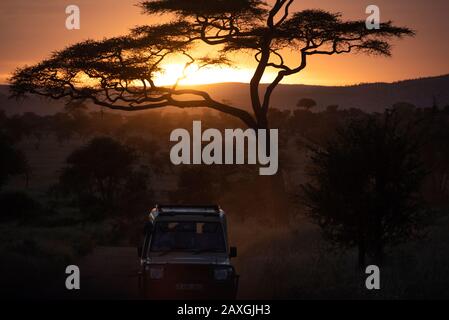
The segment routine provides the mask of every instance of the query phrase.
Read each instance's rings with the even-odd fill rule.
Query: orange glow
[[[225,66],[212,66],[199,69],[198,65],[194,64],[185,69],[184,76],[179,82],[180,85],[189,85],[208,84],[220,82],[249,82],[252,76],[253,69],[247,68],[236,68]],[[183,76],[184,64],[171,63],[164,66],[165,71],[162,73],[157,75],[155,83],[162,86],[169,85],[173,85],[177,80]],[[263,82],[268,82],[272,79],[269,74],[262,79]]]
[[[446,16],[449,9],[449,2],[445,0],[433,0],[431,7],[426,1],[410,0],[379,0],[375,3],[382,9],[382,20],[393,20],[395,24],[408,26],[417,31],[417,37],[393,43],[393,57],[389,58],[358,55],[316,57],[310,60],[306,69],[299,74],[284,79],[283,84],[345,85],[379,81],[390,82],[405,79],[445,74],[449,72],[447,57],[449,42],[444,41],[449,24]],[[90,1],[84,0],[80,1],[82,20],[80,31],[67,30],[64,25],[66,1],[44,0],[31,2],[28,9],[20,4],[24,1],[2,0],[0,4],[0,40],[3,45],[0,55],[0,83],[7,83],[7,79],[16,68],[36,63],[49,56],[51,52],[87,39],[95,40],[127,34],[129,29],[137,25],[159,24],[169,21],[168,17],[142,15],[141,9],[134,5],[139,1],[133,0],[108,1],[104,0]],[[250,57],[235,57],[235,68],[225,66],[202,69],[196,72],[189,71],[188,77],[179,83],[190,84],[221,82],[248,82],[254,70],[254,58]],[[335,12],[342,12],[345,19],[366,19],[366,3],[352,0],[326,1],[300,0],[292,3],[291,12],[310,8],[319,8]],[[164,74],[157,81],[159,85],[173,83],[182,73],[183,64],[177,65],[181,61],[170,61]],[[291,67],[297,65],[297,53],[285,53],[285,59]],[[269,82],[273,75],[268,74],[261,82]],[[194,52],[195,56],[202,56],[203,49]],[[217,47],[208,48],[216,52]],[[266,0],[271,5],[274,0]]]

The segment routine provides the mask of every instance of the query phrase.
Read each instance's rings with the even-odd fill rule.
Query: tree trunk
[[[279,149],[278,151],[278,170],[276,174],[269,176],[261,176],[257,177],[258,189],[263,200],[265,213],[269,218],[271,224],[279,226],[288,223],[289,219],[289,208],[292,208],[289,204],[290,199],[285,188],[285,183],[282,172],[282,165],[279,161]],[[257,119],[257,129],[266,130],[266,148],[267,152],[270,152],[271,142],[269,124],[267,113],[263,112],[259,112],[256,117]]]
[[[271,142],[270,135],[269,123],[268,121],[267,114],[262,112],[260,112],[257,116],[257,129],[255,130],[259,129],[266,130],[266,150],[269,151],[270,149]],[[257,136],[257,131],[256,134]]]
[[[257,116],[257,123],[258,129],[269,129],[269,127],[267,113],[261,111]]]

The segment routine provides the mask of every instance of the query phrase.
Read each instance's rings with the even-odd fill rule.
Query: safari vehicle
[[[239,277],[230,262],[230,258],[237,256],[237,249],[229,246],[228,242],[226,218],[225,213],[217,205],[207,206],[167,206],[157,205],[150,213],[144,229],[144,240],[143,245],[139,250],[141,268],[139,279],[139,284],[143,298],[154,299],[235,299],[237,291]]]

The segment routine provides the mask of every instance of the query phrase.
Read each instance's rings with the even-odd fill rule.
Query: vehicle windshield
[[[226,250],[223,231],[221,224],[217,222],[197,222],[187,221],[178,222],[166,221],[156,222],[152,236],[151,245],[151,251],[156,252],[187,251],[198,252],[225,252]]]

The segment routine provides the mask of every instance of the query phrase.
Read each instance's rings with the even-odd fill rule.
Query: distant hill
[[[364,84],[349,86],[323,86],[301,85],[279,85],[274,92],[271,101],[271,106],[281,109],[291,109],[295,108],[297,101],[302,98],[312,98],[317,102],[318,108],[323,109],[327,106],[337,104],[343,109],[352,108],[359,108],[368,112],[380,112],[398,102],[408,102],[420,107],[432,107],[434,98],[439,106],[449,105],[449,75],[433,77],[402,81],[393,83],[378,83]],[[250,104],[248,84],[236,83],[224,83],[198,86],[199,89],[206,89],[215,98],[228,100],[232,102],[236,105],[249,106]],[[262,85],[262,89],[266,89],[266,85]]]
[[[420,107],[432,107],[434,99],[440,107],[449,105],[449,75],[424,78],[388,83],[374,83],[349,86],[324,86],[302,85],[279,85],[273,94],[271,106],[281,109],[294,109],[298,100],[302,98],[311,98],[318,102],[318,109],[323,109],[329,105],[339,105],[341,109],[358,108],[368,112],[380,112],[398,102],[408,102]],[[30,111],[41,114],[51,114],[62,110],[63,105],[61,101],[47,100],[33,96],[20,102],[8,98],[8,86],[4,85],[0,87],[0,109],[5,110],[8,114],[28,112]],[[215,84],[193,86],[198,89],[207,90],[213,98],[219,101],[228,101],[237,106],[250,108],[249,85],[244,83],[219,83]],[[262,85],[261,90],[265,89],[267,85]]]
[[[33,112],[37,114],[44,115],[53,114],[62,111],[64,105],[62,101],[58,101],[44,98],[37,96],[30,96],[25,99],[17,100],[13,99],[9,99],[9,87],[6,85],[0,85],[0,109],[5,111],[7,115],[24,113],[25,112]]]

